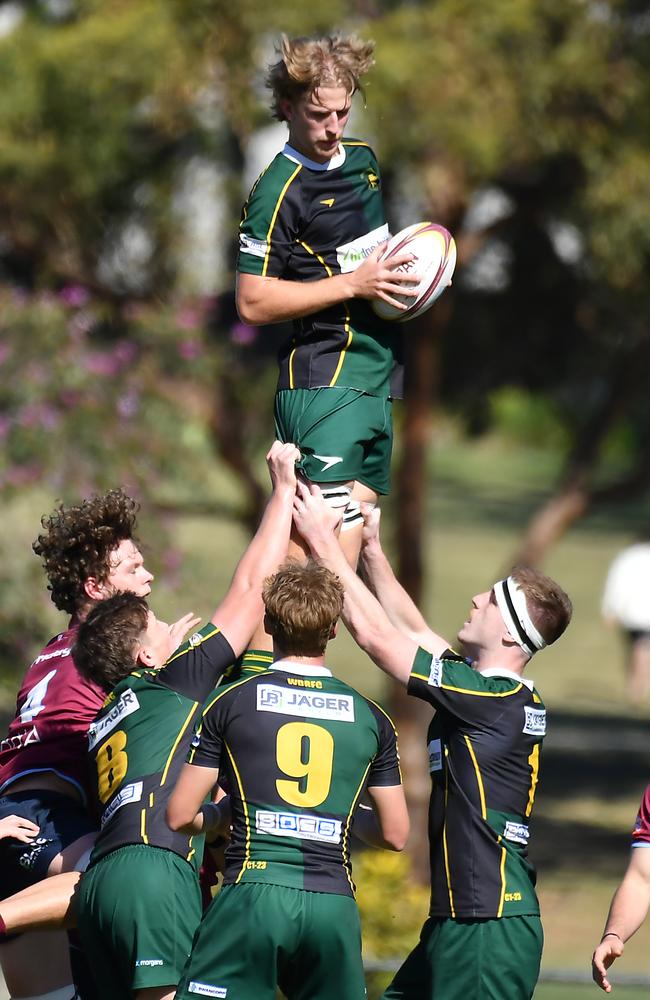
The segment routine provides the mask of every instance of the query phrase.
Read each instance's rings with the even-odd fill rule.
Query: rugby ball
[[[396,271],[402,273],[411,272],[419,278],[416,286],[417,296],[412,297],[395,294],[394,298],[408,306],[408,310],[402,311],[381,299],[372,300],[372,308],[379,317],[385,320],[405,322],[425,312],[450,284],[456,262],[456,246],[453,237],[443,226],[429,222],[421,222],[405,228],[390,239],[382,257],[382,261],[406,252],[414,254],[414,260],[398,267]]]

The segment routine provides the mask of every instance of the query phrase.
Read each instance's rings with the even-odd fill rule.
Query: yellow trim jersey
[[[169,830],[165,818],[167,802],[185,760],[204,701],[225,670],[235,659],[231,646],[217,627],[210,623],[195,633],[177,649],[161,670],[136,671],[116,685],[89,731],[89,753],[96,776],[101,828],[91,859],[93,864],[108,853],[126,845],[143,844],[169,849],[190,862],[194,857],[194,849],[187,835]]]
[[[226,853],[225,883],[261,882],[313,891],[353,895],[349,840],[353,816],[364,787],[400,785],[395,728],[383,710],[323,668],[312,668],[307,675],[298,663],[285,663],[283,669],[277,667],[216,689],[204,712],[188,761],[194,765],[217,768],[227,779],[232,801],[232,839]]]
[[[429,702],[437,709],[427,736],[432,787],[429,817],[429,828],[432,886],[430,915],[434,917],[487,918],[540,913],[535,891],[536,873],[527,856],[529,826],[538,778],[541,744],[546,731],[546,710],[537,692],[528,681],[506,670],[475,671],[465,660],[448,650],[440,659],[421,648],[416,655],[408,686],[409,694]]]
[[[365,142],[344,139],[336,156],[325,165],[310,161],[288,145],[279,153],[255,184],[242,211],[237,272],[295,281],[313,281],[354,270],[389,234],[384,212],[379,169],[374,153]],[[380,320],[365,300],[351,300],[293,322],[293,336],[280,348],[278,389],[337,387],[358,389],[374,395],[401,397],[403,375],[400,325]]]

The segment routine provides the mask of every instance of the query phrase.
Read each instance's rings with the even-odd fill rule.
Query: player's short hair
[[[109,691],[136,668],[139,644],[147,628],[149,607],[146,599],[126,590],[100,601],[92,608],[87,617],[80,625],[72,651],[75,664],[82,676]]]
[[[111,572],[110,555],[121,541],[133,538],[139,505],[121,489],[113,489],[102,495],[85,499],[78,505],[65,506],[61,503],[52,514],[42,516],[41,523],[44,530],[32,545],[33,550],[42,560],[53,602],[58,609],[74,615],[88,600],[84,587],[85,580],[93,576],[100,582],[105,582]]]
[[[571,620],[573,608],[571,600],[562,588],[553,579],[534,569],[526,567],[516,567],[511,571],[511,575],[524,593],[528,612],[533,623],[547,644],[552,644],[563,634]]]
[[[280,122],[287,119],[280,105],[283,100],[294,101],[304,94],[311,94],[320,87],[343,87],[351,97],[357,90],[361,90],[360,79],[373,64],[374,42],[363,40],[354,35],[336,35],[320,37],[301,37],[290,39],[284,34],[277,49],[281,59],[269,67],[265,83],[273,94],[272,113]]]
[[[262,594],[266,612],[266,624],[282,653],[286,655],[322,656],[343,607],[344,589],[340,579],[315,559],[308,559],[306,563],[289,561],[280,568],[277,573],[265,581]]]

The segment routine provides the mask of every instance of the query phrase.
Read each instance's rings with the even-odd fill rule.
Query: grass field
[[[549,708],[549,723],[530,853],[539,870],[539,887],[546,938],[544,968],[588,971],[591,952],[600,934],[611,894],[627,863],[628,838],[643,787],[650,777],[645,737],[650,727],[648,706],[632,711],[625,701],[622,679],[622,649],[619,637],[602,626],[598,607],[606,570],[614,554],[633,538],[646,513],[642,505],[599,511],[576,525],[551,552],[544,569],[563,584],[575,602],[574,620],[565,638],[535,663],[530,671]],[[452,638],[467,612],[471,595],[486,588],[508,565],[527,518],[545,496],[557,468],[553,457],[491,439],[469,446],[443,427],[430,456],[430,507],[425,545],[429,572],[423,610],[437,631]],[[173,583],[161,581],[155,600],[159,614],[176,617],[186,609],[209,617],[246,542],[246,534],[228,515],[228,508],[237,502],[236,484],[224,473],[219,475],[219,501],[225,514],[222,518],[184,517],[171,523],[172,538],[178,549],[178,569]],[[388,696],[383,678],[343,631],[330,648],[330,664],[334,671],[370,696],[382,700]],[[650,975],[649,925],[630,941],[620,965],[620,974]],[[576,1000],[600,995],[594,985],[540,984],[535,1000]],[[26,553],[41,512],[49,507],[51,498],[23,498],[19,538]],[[614,994],[633,1000],[649,991],[620,986]],[[387,549],[391,547],[389,516],[384,527]],[[9,705],[12,684],[6,686],[5,711]],[[146,517],[143,513],[141,534],[146,543]]]

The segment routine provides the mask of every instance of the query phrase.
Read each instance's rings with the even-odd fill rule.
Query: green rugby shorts
[[[103,1000],[131,1000],[136,991],[150,987],[173,986],[178,982],[191,949],[193,935],[201,917],[201,897],[196,873],[190,864],[172,851],[144,845],[133,845],[120,848],[104,857],[82,876],[76,904],[79,937],[96,980],[98,996]]]
[[[358,481],[379,494],[387,494],[390,490],[390,466],[393,438],[392,415],[392,402],[389,398],[374,396],[352,388],[326,388],[282,390],[276,394],[274,415],[276,436],[283,442],[293,442],[301,450],[302,458],[299,467],[308,479],[316,483]]]
[[[365,986],[361,952],[361,932],[357,905],[352,897],[329,893],[316,892],[262,883],[225,885],[206,911],[194,941],[191,955],[178,988],[175,1000],[196,1000],[200,997],[221,997],[234,1000],[275,1000],[277,984],[289,1000],[365,1000]]]
[[[419,943],[408,957],[383,995],[382,1000],[531,1000],[538,979],[543,943],[543,932],[539,916],[523,915],[496,919],[469,920],[428,918],[424,925]]]

